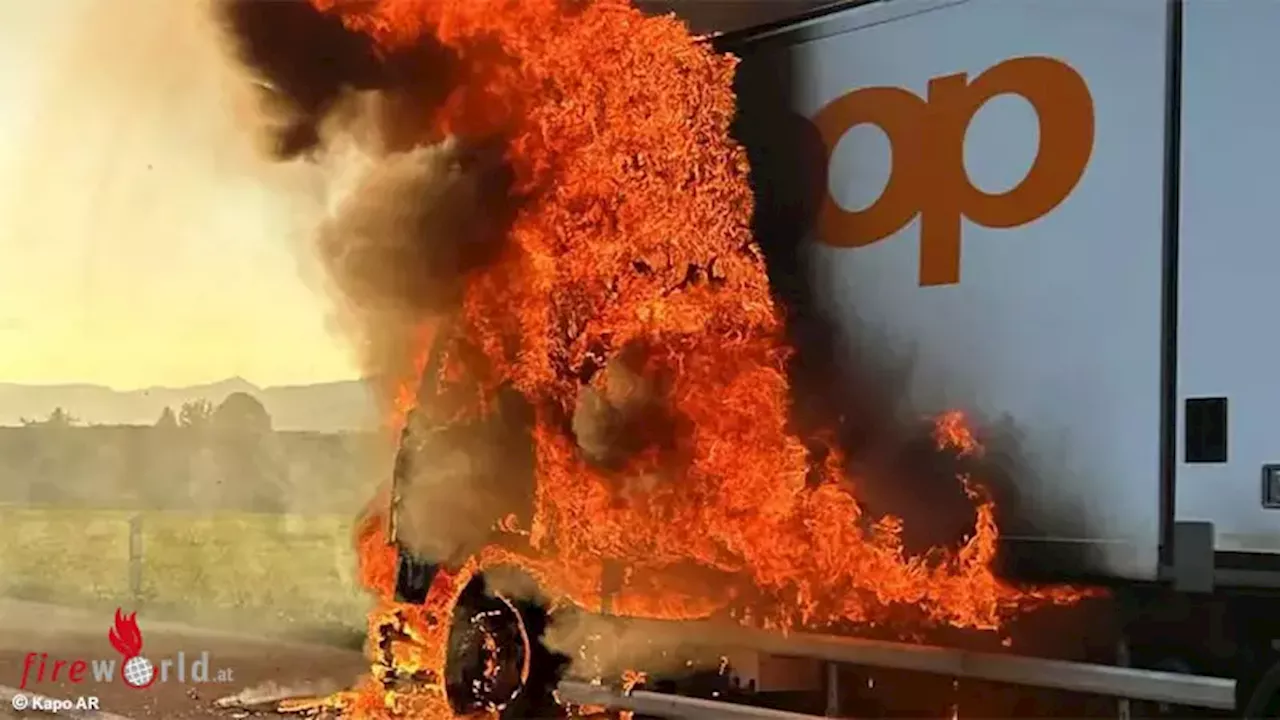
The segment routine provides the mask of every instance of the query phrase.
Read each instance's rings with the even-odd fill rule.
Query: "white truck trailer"
[[[1274,168],[1280,167],[1280,96],[1270,90],[1273,68],[1280,67],[1280,0],[849,0],[675,0],[666,2],[721,49],[739,56],[737,138],[747,147],[756,197],[756,234],[769,257],[772,279],[805,339],[826,332],[836,363],[864,380],[891,368],[900,413],[917,418],[956,408],[966,411],[1006,465],[994,488],[999,502],[1003,561],[1012,577],[1108,584],[1124,637],[1114,664],[1088,664],[837,637],[637,622],[636,633],[752,650],[760,657],[805,657],[827,663],[828,714],[839,716],[838,665],[851,665],[1060,689],[1151,702],[1136,708],[1189,717],[1193,710],[1276,718],[1280,678],[1280,425],[1269,412],[1280,407],[1280,339],[1267,282],[1280,266],[1280,241],[1272,236]],[[679,717],[780,717],[749,708],[620,696],[605,703]],[[435,567],[402,551],[397,593],[420,603]],[[561,688],[603,703],[586,687]],[[824,388],[840,405],[839,385]]]
[[[906,410],[921,414],[962,407],[982,427],[1007,433],[1017,499],[1000,518],[1008,566],[1053,579],[1085,578],[1110,584],[1131,602],[1134,663],[1240,678],[1241,711],[1276,658],[1274,640],[1280,633],[1280,507],[1280,384],[1280,323],[1268,285],[1280,264],[1280,242],[1272,226],[1280,161],[1280,96],[1271,89],[1280,58],[1280,0],[863,0],[787,14],[785,3],[739,3],[736,10],[787,16],[764,26],[720,8],[715,22],[749,26],[714,37],[717,46],[739,56],[740,136],[750,153],[761,240],[792,274],[791,302],[823,320],[850,366],[887,351],[902,368]],[[1144,617],[1186,617],[1175,639],[1163,624],[1158,648],[1142,640]],[[696,3],[674,4],[697,22]]]

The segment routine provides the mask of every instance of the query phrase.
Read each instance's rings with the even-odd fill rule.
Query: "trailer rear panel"
[[[1177,391],[1178,397],[1176,512],[1177,520],[1211,522],[1220,569],[1273,570],[1280,566],[1280,475],[1263,472],[1266,465],[1280,463],[1280,380],[1280,322],[1272,289],[1280,259],[1280,239],[1276,239],[1276,168],[1280,167],[1280,97],[1273,91],[1275,67],[1280,66],[1280,48],[1273,29],[1280,26],[1280,2],[1189,2],[1184,6],[1182,67],[1179,260],[1178,265]]]

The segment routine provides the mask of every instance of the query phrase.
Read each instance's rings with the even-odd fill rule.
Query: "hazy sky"
[[[260,384],[292,384],[357,376],[345,341],[329,328],[329,305],[323,294],[302,281],[314,274],[306,264],[301,219],[309,216],[303,175],[263,162],[251,147],[242,82],[223,60],[195,0],[0,0],[0,381],[36,383],[93,382],[121,388],[198,383],[238,375]]]

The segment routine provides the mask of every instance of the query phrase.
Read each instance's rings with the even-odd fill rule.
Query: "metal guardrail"
[[[783,657],[799,657],[852,665],[920,672],[961,679],[970,679],[1196,707],[1229,710],[1236,708],[1236,681],[1232,679],[993,653],[975,652],[951,648],[807,633],[785,634],[707,621],[685,622],[628,619],[597,616],[589,622],[599,622],[616,629],[624,625],[627,632],[658,646],[674,647],[737,648]]]
[[[617,710],[627,710],[644,715],[656,716],[673,720],[824,720],[818,716],[794,713],[738,704],[645,691],[635,691],[628,693],[609,687],[579,682],[565,681],[557,685],[557,693],[562,700],[581,705],[595,705]]]

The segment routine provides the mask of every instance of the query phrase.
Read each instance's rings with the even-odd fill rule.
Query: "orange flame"
[[[531,572],[548,591],[593,610],[604,605],[605,564],[625,568],[620,585],[608,590],[614,613],[686,619],[727,611],[746,621],[781,627],[888,620],[905,607],[920,621],[987,630],[1036,601],[1068,602],[1080,596],[1069,588],[1027,591],[1000,582],[990,570],[998,536],[993,504],[970,478],[960,478],[976,505],[975,531],[959,550],[907,556],[898,518],[867,518],[836,450],[816,469],[804,444],[788,427],[791,390],[784,366],[790,352],[750,225],[753,203],[745,151],[729,137],[736,104],[731,87],[736,61],[699,45],[675,17],[646,17],[622,0],[366,0],[310,0],[392,51],[431,36],[462,59],[462,79],[442,107],[421,121],[430,136],[505,137],[517,190],[526,200],[513,224],[504,257],[468,280],[460,329],[494,368],[488,389],[510,382],[532,401],[537,410],[535,511],[523,554],[494,545],[457,573],[439,573],[424,608],[391,603],[396,557],[385,541],[385,516],[368,517],[358,531],[362,581],[382,599],[370,619],[371,646],[389,625],[409,640],[369,649],[375,660],[373,679],[341,702],[357,717],[451,717],[442,682],[448,614],[473,573],[511,562]],[[673,445],[647,447],[620,473],[587,464],[566,428],[585,368],[633,347],[643,350],[645,376],[664,378],[664,409],[680,429]],[[981,452],[960,413],[948,413],[935,423],[937,444],[962,456]],[[401,391],[393,420],[398,425],[417,399],[417,377]],[[406,689],[389,679],[407,674],[418,678]]]
[[[641,671],[633,670],[627,670],[623,672],[622,685],[622,690],[625,694],[629,694],[637,687],[648,681],[647,674]]]
[[[397,383],[396,392],[393,398],[391,412],[387,420],[388,427],[397,433],[403,426],[409,413],[417,403],[417,389],[428,362],[433,341],[436,334],[436,323],[430,320],[425,320],[419,324],[413,343],[414,349],[411,375]]]

